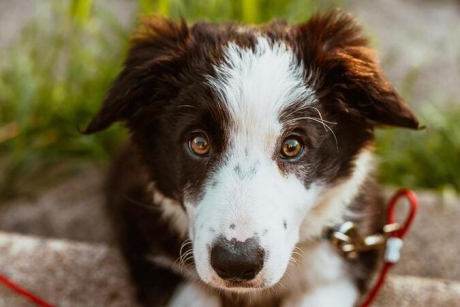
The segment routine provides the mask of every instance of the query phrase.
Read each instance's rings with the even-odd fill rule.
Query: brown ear
[[[168,99],[163,94],[171,94],[164,90],[167,86],[160,87],[158,83],[165,71],[171,71],[171,66],[180,55],[189,32],[184,19],[179,24],[162,17],[154,17],[143,20],[135,36],[132,40],[130,49],[122,71],[116,79],[108,93],[100,109],[82,134],[89,134],[104,130],[117,121],[124,121],[130,118],[142,108],[147,107],[159,99]]]
[[[319,96],[330,101],[334,101],[339,110],[343,111],[353,116],[358,116],[374,126],[395,126],[416,129],[420,129],[418,121],[408,107],[385,78],[378,64],[375,53],[368,45],[368,41],[351,15],[339,10],[334,10],[326,14],[313,16],[308,22],[297,27],[297,39],[301,46],[300,51],[307,68],[320,74],[320,80],[316,85]]]

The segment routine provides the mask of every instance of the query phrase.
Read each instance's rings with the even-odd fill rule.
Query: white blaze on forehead
[[[284,43],[278,42],[270,43],[267,38],[260,36],[257,41],[254,49],[240,47],[235,43],[230,43],[225,52],[225,62],[216,67],[217,76],[209,80],[210,84],[214,87],[219,97],[229,110],[237,129],[241,132],[247,132],[248,127],[256,128],[267,135],[276,134],[281,128],[278,119],[283,109],[294,103],[302,101],[306,104],[311,104],[314,99],[313,91],[305,86],[304,81],[305,71],[302,64],[298,62],[295,54]]]

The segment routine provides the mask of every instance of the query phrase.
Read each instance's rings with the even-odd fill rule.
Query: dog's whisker
[[[184,248],[188,245],[192,244],[192,243],[191,239],[186,239],[188,240],[185,240],[182,244],[180,248],[179,254],[181,255],[183,251]]]
[[[193,259],[193,252],[191,251],[186,253],[180,258],[180,262],[181,262],[183,266],[186,265],[187,261],[191,259],[192,257]]]
[[[187,255],[185,259],[184,257],[184,261],[183,261],[186,266],[187,264],[187,262],[191,260],[192,258],[193,260],[193,254],[189,254],[191,255]]]
[[[295,245],[294,250],[297,251],[302,255],[304,254],[303,248],[302,250],[300,247],[296,246]]]
[[[308,106],[306,107],[311,108],[315,110],[316,110],[321,120],[321,122],[326,123],[335,124],[337,124],[332,122],[326,121],[324,120],[322,115],[318,108],[317,108],[313,106]]]
[[[191,259],[188,257],[193,257],[193,250],[192,249],[188,250],[183,254],[182,255],[182,252],[178,259],[176,259],[175,264],[178,260],[179,262],[179,269],[180,269],[182,273],[182,271],[186,265],[187,261]]]
[[[335,125],[338,123],[336,122],[328,121],[321,118],[319,118],[308,116],[305,116],[301,117],[297,117],[290,120],[294,122],[300,120],[309,119],[314,120],[322,124],[328,123],[327,124]]]
[[[330,124],[335,125],[338,123],[334,122],[328,121],[318,118],[306,116],[302,117],[295,118],[290,120],[289,123],[296,122],[296,121],[308,119],[309,120],[313,120],[317,122],[322,124],[323,125],[328,126],[325,124]]]
[[[289,262],[295,264],[293,265],[300,268],[300,266],[298,262],[292,257],[290,257]]]
[[[190,108],[197,109],[197,107],[192,105],[186,104],[181,105],[177,106],[177,108]]]
[[[312,117],[307,117],[309,116],[305,117],[301,117],[290,120],[288,123],[291,124],[299,120],[308,119],[308,120],[312,120],[319,123],[323,125],[323,126],[326,130],[330,131],[334,138],[336,144],[337,152],[339,152],[339,146],[337,137],[335,133],[331,127],[327,124],[336,124],[338,123],[325,121],[324,120]]]
[[[155,208],[151,205],[145,204],[134,199],[125,194],[124,193],[123,198],[132,204],[137,205],[137,206],[151,210],[155,210]]]

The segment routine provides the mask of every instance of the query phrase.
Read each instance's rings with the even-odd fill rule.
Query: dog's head
[[[124,68],[111,89],[102,107],[85,132],[91,133],[103,130],[117,120],[126,124],[156,187],[166,195],[179,201],[188,219],[188,234],[193,243],[193,253],[197,271],[203,281],[217,287],[233,289],[270,287],[279,281],[285,272],[296,243],[320,235],[322,230],[339,220],[365,180],[372,164],[371,150],[374,127],[389,125],[417,129],[419,123],[382,74],[374,55],[360,29],[349,15],[335,11],[327,14],[315,16],[305,23],[293,26],[278,22],[259,27],[230,24],[197,23],[191,26],[159,18],[146,20],[132,43]]]

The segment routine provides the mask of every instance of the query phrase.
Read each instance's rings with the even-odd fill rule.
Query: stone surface
[[[378,297],[375,306],[376,307],[449,307],[453,307],[460,306],[460,283],[449,281],[406,276],[398,276],[393,275],[386,284],[382,292]]]
[[[136,307],[133,297],[133,289],[129,283],[126,270],[118,252],[102,244],[94,244],[78,243],[69,241],[34,238],[0,232],[0,271],[18,284],[43,298],[56,306],[67,307],[83,306],[88,307]],[[460,283],[412,277],[391,276],[379,297],[376,307],[406,307],[413,306],[422,307],[435,306],[440,307],[455,306],[460,300]],[[0,306],[23,307],[30,307],[35,306],[0,284]]]
[[[112,237],[104,206],[103,188],[105,173],[103,169],[92,166],[86,166],[76,175],[66,179],[60,183],[43,191],[35,198],[19,198],[6,203],[0,204],[0,230],[46,237],[63,238],[81,241],[102,242],[112,242]]]
[[[460,199],[446,201],[436,194],[423,192],[418,193],[420,199],[419,212],[416,217],[413,228],[409,231],[405,239],[402,254],[401,263],[395,267],[395,273],[403,275],[410,275],[431,278],[439,278],[460,281],[460,267],[458,263],[460,252]],[[398,216],[405,217],[401,209]],[[403,209],[404,205],[399,208]]]
[[[121,257],[118,252],[104,245],[93,245],[60,240],[42,239],[4,233],[0,233],[0,271],[18,284],[51,303],[61,307],[74,307],[78,306],[93,307],[135,307],[133,300],[133,290],[128,281],[126,268],[122,265]],[[0,284],[0,306],[18,307],[35,306]]]

